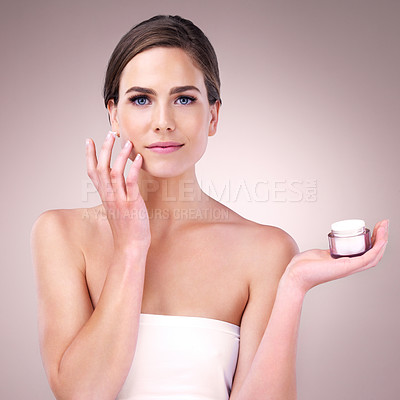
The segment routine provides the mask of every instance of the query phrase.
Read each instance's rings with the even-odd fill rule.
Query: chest
[[[229,322],[240,326],[240,320],[248,299],[248,278],[246,274],[246,266],[242,258],[236,256],[231,244],[219,236],[210,237],[198,233],[194,235],[175,235],[171,238],[152,242],[147,257],[142,303],[142,313],[153,314],[184,315],[201,316]],[[112,260],[113,249],[111,237],[106,236],[96,242],[95,251],[90,251],[86,258],[86,278],[92,302],[95,307],[99,299],[107,274],[108,268]]]

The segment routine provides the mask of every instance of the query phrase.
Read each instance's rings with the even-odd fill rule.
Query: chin
[[[183,175],[187,170],[181,166],[183,165],[178,166],[174,163],[146,163],[146,160],[143,166],[143,170],[147,172],[150,175],[155,178],[172,178],[177,177]]]

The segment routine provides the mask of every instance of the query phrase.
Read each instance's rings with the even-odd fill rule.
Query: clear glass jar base
[[[354,254],[345,255],[341,254],[335,254],[331,252],[331,257],[336,259],[344,257],[356,257],[360,256],[364,254],[369,250],[371,249],[368,249],[360,253]]]
[[[370,230],[366,227],[363,233],[353,236],[336,236],[331,232],[328,234],[328,238],[330,253],[333,258],[348,257],[355,257],[360,256],[371,248],[371,237]]]

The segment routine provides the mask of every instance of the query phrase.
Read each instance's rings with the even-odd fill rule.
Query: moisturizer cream
[[[371,248],[371,239],[370,230],[365,227],[365,221],[358,219],[350,219],[336,222],[331,225],[331,231],[328,235],[328,239],[329,243],[331,256],[334,258],[345,257],[352,257],[362,255]]]

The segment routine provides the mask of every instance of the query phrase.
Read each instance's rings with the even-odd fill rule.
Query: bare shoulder
[[[68,237],[72,238],[75,237],[75,231],[78,231],[77,223],[79,220],[79,214],[78,209],[60,209],[58,210],[47,210],[40,214],[33,225],[31,234],[33,240],[49,240],[55,237]]]
[[[39,252],[43,253],[47,252],[46,248],[49,249],[62,246],[70,255],[75,254],[82,262],[75,264],[81,267],[82,273],[84,268],[83,259],[83,250],[88,239],[98,230],[99,226],[106,218],[102,218],[102,205],[90,208],[62,209],[47,210],[40,214],[33,225],[31,233],[31,244],[33,253]]]
[[[88,225],[88,223],[99,219],[105,216],[103,205],[99,205],[94,207],[89,208],[59,209],[47,210],[40,214],[36,220],[33,227],[35,229],[42,227],[53,227],[57,226],[60,228],[68,229],[81,228]]]
[[[90,208],[60,209],[47,210],[40,214],[34,223],[32,230],[32,234],[47,234],[58,233],[68,235],[72,237],[78,238],[88,230],[93,229],[102,221],[106,220],[103,206],[101,205]]]
[[[229,215],[228,229],[232,232],[230,235],[232,240],[236,243],[235,250],[236,256],[247,260],[246,267],[256,274],[266,274],[270,275],[272,273],[281,276],[285,268],[294,255],[298,253],[298,247],[294,239],[285,231],[278,227],[270,225],[264,225],[247,219],[228,209]]]
[[[287,232],[280,228],[275,226],[252,223],[252,230],[254,230],[254,237],[251,244],[252,252],[254,255],[254,266],[257,270],[257,274],[272,274],[279,278],[280,278],[289,262],[299,250],[295,241]]]
[[[36,220],[33,226],[33,231],[47,229],[59,229],[68,230],[68,228],[72,228],[79,219],[81,215],[83,215],[85,209],[51,209],[53,210],[48,210],[41,213]]]

